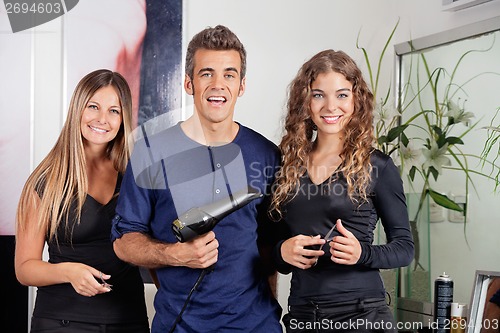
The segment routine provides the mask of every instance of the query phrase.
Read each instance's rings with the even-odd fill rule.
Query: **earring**
[[[317,129],[317,125],[313,123],[312,128],[314,131],[317,131],[318,127]]]

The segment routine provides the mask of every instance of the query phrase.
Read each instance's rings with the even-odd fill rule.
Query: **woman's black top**
[[[69,229],[65,228],[64,219],[61,223],[57,233],[58,242],[52,240],[48,244],[49,262],[55,264],[65,262],[73,262],[84,263],[112,277],[106,281],[112,285],[112,291],[91,297],[82,296],[76,292],[70,283],[51,285],[38,288],[33,316],[37,317],[104,324],[148,322],[144,291],[144,285],[138,268],[122,261],[115,255],[110,237],[111,231],[111,221],[114,215],[121,179],[121,175],[117,181],[117,186],[114,197],[107,204],[103,205],[88,195],[82,209],[80,223],[76,224],[76,217],[74,213],[69,216]],[[71,211],[77,206],[74,204]]]
[[[296,196],[284,207],[286,227],[282,239],[286,239],[300,234],[325,236],[337,219],[341,219],[345,228],[354,234],[360,243],[362,251],[359,261],[354,265],[343,265],[332,262],[328,243],[323,246],[325,253],[314,267],[304,270],[296,268],[283,261],[280,250],[283,240],[277,245],[274,255],[281,273],[292,273],[289,305],[303,305],[311,301],[320,304],[370,298],[385,298],[385,289],[378,269],[394,268],[409,265],[414,256],[414,246],[409,224],[406,202],[401,178],[397,169],[390,157],[375,149],[371,155],[371,161],[373,168],[368,202],[353,203],[347,194],[347,183],[343,175],[337,172],[332,175],[332,181],[328,180],[318,185],[314,184],[306,174],[300,178],[300,188]],[[372,245],[374,238],[374,230],[380,218],[387,238],[387,245]],[[333,235],[340,235],[336,229]]]

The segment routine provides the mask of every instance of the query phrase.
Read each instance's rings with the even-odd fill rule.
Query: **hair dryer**
[[[253,200],[261,197],[264,195],[252,187],[248,187],[248,189],[238,192],[227,198],[199,207],[192,208],[173,221],[172,226],[173,231],[177,239],[181,242],[186,242],[197,236],[208,232],[214,228],[219,221],[231,213],[241,208]]]

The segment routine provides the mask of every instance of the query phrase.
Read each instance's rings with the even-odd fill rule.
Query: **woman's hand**
[[[103,273],[96,269],[87,265],[79,263],[62,263],[67,266],[65,269],[68,281],[79,295],[90,297],[111,291],[111,285],[104,282],[112,276]]]
[[[360,257],[362,250],[359,242],[355,236],[343,226],[341,221],[339,218],[337,221],[337,227],[336,229],[340,232],[341,236],[335,236],[329,244],[330,246],[331,260],[338,264],[349,265],[353,265],[357,263]]]
[[[316,263],[320,255],[321,257],[325,252],[320,249],[323,244],[325,244],[325,240],[318,235],[313,237],[313,236],[298,235],[284,241],[281,246],[281,253],[283,260],[289,264],[302,269],[307,269],[313,267]],[[304,248],[307,247],[318,248],[316,250]]]

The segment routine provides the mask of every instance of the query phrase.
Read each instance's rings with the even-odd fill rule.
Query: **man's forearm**
[[[120,259],[135,265],[153,269],[163,267],[168,265],[172,265],[172,260],[169,260],[169,249],[174,244],[164,243],[154,239],[145,234],[137,232],[125,233],[121,238],[115,240],[113,244],[115,252]]]

